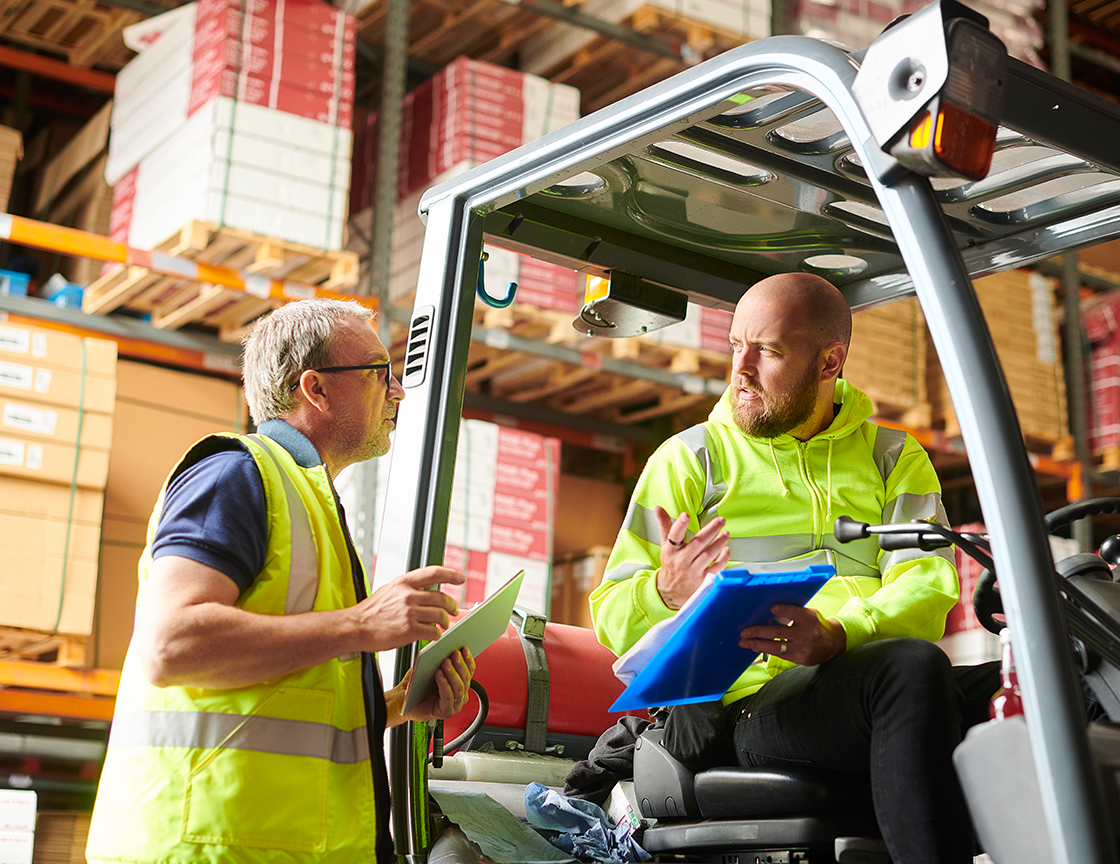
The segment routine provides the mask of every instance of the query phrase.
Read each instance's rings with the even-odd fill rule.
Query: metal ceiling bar
[[[0,44],[0,66],[25,71],[37,76],[80,86],[102,93],[113,94],[116,75],[73,65],[63,61],[6,46]]]
[[[504,0],[512,5],[517,5],[548,17],[590,30],[657,55],[677,59],[686,59],[687,47],[680,43],[676,43],[639,33],[620,24],[616,24],[587,14],[574,7],[566,6],[552,0]]]

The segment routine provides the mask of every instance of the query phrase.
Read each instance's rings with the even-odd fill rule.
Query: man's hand
[[[776,603],[770,610],[778,621],[778,625],[763,625],[747,628],[741,632],[739,645],[746,649],[775,656],[803,666],[814,666],[838,656],[846,650],[846,635],[841,624],[835,619],[825,619],[812,609]]]
[[[727,521],[721,517],[714,519],[698,531],[692,540],[685,542],[690,518],[689,513],[682,513],[674,521],[665,509],[659,506],[654,511],[658,524],[661,543],[661,564],[656,577],[657,590],[667,607],[674,610],[679,609],[695,591],[709,572],[717,572],[725,568],[730,559],[729,532],[722,530]]]
[[[385,584],[366,599],[352,608],[361,632],[362,650],[371,652],[394,649],[421,639],[435,641],[449,625],[451,615],[457,614],[458,608],[453,598],[439,590],[425,590],[443,583],[464,584],[466,576],[458,572],[441,566],[429,566],[400,576]]]
[[[407,694],[413,671],[409,669],[401,683],[385,694],[388,711],[387,725],[391,727],[404,722],[419,722],[446,719],[455,715],[466,705],[469,697],[470,685],[475,669],[475,661],[468,648],[463,648],[450,655],[441,665],[434,677],[438,689],[406,715],[402,713],[407,700]]]

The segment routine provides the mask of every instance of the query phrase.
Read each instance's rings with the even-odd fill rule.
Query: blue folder
[[[798,571],[753,573],[746,569],[728,569],[717,575],[707,587],[706,593],[689,609],[677,628],[650,660],[635,676],[609,710],[620,711],[715,700],[720,698],[759,654],[738,646],[739,634],[744,628],[767,623],[773,619],[771,607],[776,604],[804,606],[835,573],[834,566],[817,564]]]

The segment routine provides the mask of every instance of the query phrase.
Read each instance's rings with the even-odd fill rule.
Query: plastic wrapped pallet
[[[354,78],[355,31],[353,18],[318,0],[201,0],[139,24],[144,50],[117,75],[105,177],[115,188],[112,238],[140,248],[152,248],[194,219],[322,249],[336,250],[342,247],[348,191]]]

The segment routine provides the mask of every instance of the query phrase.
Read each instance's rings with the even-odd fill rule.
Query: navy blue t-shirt
[[[206,457],[177,476],[168,487],[152,546],[152,559],[168,555],[184,557],[217,569],[236,583],[240,592],[244,592],[263,569],[267,547],[267,511],[262,480],[253,457],[245,449],[224,450]]]

